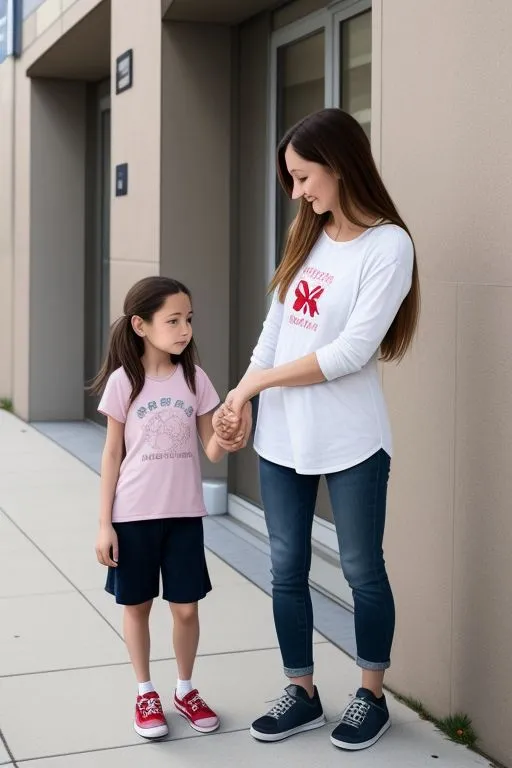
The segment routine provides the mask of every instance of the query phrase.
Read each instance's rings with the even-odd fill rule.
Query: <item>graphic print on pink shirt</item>
[[[189,443],[191,434],[190,425],[186,424],[181,417],[168,411],[164,411],[152,417],[150,421],[146,424],[144,429],[145,439],[152,449],[164,451],[185,449]]]

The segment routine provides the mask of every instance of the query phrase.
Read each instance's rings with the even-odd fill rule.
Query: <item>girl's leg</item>
[[[136,704],[134,726],[136,732],[147,739],[160,738],[167,735],[168,730],[160,699],[155,691],[150,679],[150,650],[149,617],[152,604],[152,600],[138,605],[126,605],[124,611],[124,637],[135,672],[139,686],[139,693]]]
[[[200,516],[190,518],[170,518],[164,521],[165,533],[162,548],[162,569],[163,597],[169,604],[173,619],[173,642],[178,668],[178,681],[177,694],[181,698],[192,690],[192,685],[180,685],[186,681],[190,683],[198,647],[200,633],[198,611],[198,601],[204,598],[212,588],[206,562],[204,545],[203,522]]]
[[[170,604],[174,623],[173,640],[178,672],[178,682],[175,697],[175,705],[179,713],[188,721],[192,728],[202,733],[209,733],[216,730],[220,723],[218,716],[206,703],[192,684],[192,675],[198,647],[200,631],[199,626],[198,603],[171,603]]]
[[[116,601],[124,606],[123,620],[125,641],[135,673],[138,684],[138,692],[135,709],[134,727],[137,733],[145,738],[161,738],[167,734],[168,730],[160,699],[150,678],[150,645],[149,618],[154,597],[158,595],[159,589],[160,565],[158,555],[160,550],[161,520],[147,520],[115,524],[119,545],[119,563],[117,568],[111,570],[106,589],[116,595]]]
[[[185,604],[175,603],[170,603],[170,606],[173,618],[173,645],[177,662],[178,678],[184,681],[188,681],[192,679],[193,669],[198,647],[200,632],[198,610],[198,602]]]
[[[173,642],[177,665],[178,679],[174,699],[174,705],[178,711],[197,732],[208,733],[218,729],[220,722],[218,716],[206,703],[192,683],[192,674],[197,653],[200,633],[198,610],[198,601],[204,598],[211,589],[211,584],[205,557],[202,517],[196,518],[171,518],[166,521],[166,536],[164,542],[162,564],[163,598],[169,602],[173,618]]]
[[[150,647],[149,618],[153,600],[138,605],[126,605],[124,608],[124,636],[125,640],[138,683],[146,682],[150,680],[150,674],[149,670],[150,662]]]

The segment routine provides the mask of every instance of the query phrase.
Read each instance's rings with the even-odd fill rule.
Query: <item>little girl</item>
[[[220,400],[205,372],[195,364],[195,346],[192,337],[192,309],[190,292],[183,284],[165,277],[147,277],[132,287],[124,301],[124,314],[113,326],[107,358],[91,388],[94,393],[103,393],[98,410],[108,418],[106,441],[102,459],[100,527],[96,547],[98,562],[109,567],[106,588],[124,608],[124,637],[138,682],[134,727],[138,734],[149,739],[167,736],[168,730],[159,696],[151,683],[149,668],[150,650],[149,617],[153,599],[158,596],[161,573],[164,599],[169,602],[174,622],[173,641],[178,673],[173,705],[195,730],[205,733],[217,730],[220,720],[192,686],[191,678],[199,640],[198,602],[211,590],[204,549],[202,518],[206,513],[202,492],[198,445],[198,435],[208,459],[217,463],[226,452],[217,442],[212,426],[212,414]],[[247,437],[238,433],[228,450],[241,448]]]

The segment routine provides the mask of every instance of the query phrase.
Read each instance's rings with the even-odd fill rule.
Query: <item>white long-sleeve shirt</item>
[[[275,295],[250,362],[260,368],[276,367],[315,352],[326,381],[315,385],[272,388],[261,393],[254,445],[258,454],[269,461],[295,469],[299,474],[325,474],[340,471],[360,463],[382,448],[390,455],[392,451],[391,431],[378,370],[379,348],[404,299],[410,290],[413,264],[413,244],[407,233],[398,226],[387,224],[368,230],[352,241],[336,242],[323,232],[288,290],[284,304]]]

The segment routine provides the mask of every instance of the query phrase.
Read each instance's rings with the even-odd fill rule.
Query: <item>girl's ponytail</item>
[[[101,395],[109,377],[118,368],[123,367],[132,385],[130,400],[130,405],[144,387],[145,375],[141,359],[144,349],[143,340],[132,330],[131,317],[125,314],[118,319],[111,327],[108,350],[105,360],[100,370],[88,388],[93,395]]]

